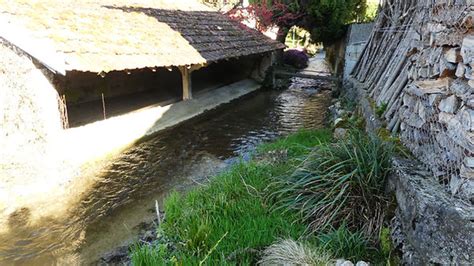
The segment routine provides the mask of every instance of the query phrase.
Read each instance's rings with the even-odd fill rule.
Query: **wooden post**
[[[188,69],[188,68],[184,66],[179,68],[181,72],[182,76],[182,80],[183,96],[183,100],[191,100],[192,98],[192,86],[191,73],[191,69]]]

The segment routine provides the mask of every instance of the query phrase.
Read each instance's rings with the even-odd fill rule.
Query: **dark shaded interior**
[[[105,116],[109,118],[131,112],[154,104],[167,105],[182,100],[182,82],[181,73],[178,68],[174,67],[170,69],[163,68],[151,69],[143,69],[128,71],[114,71],[101,76],[96,73],[86,72],[69,72],[66,77],[58,80],[58,92],[65,97],[67,104],[68,121],[71,128],[102,120],[104,119],[104,111],[102,97],[104,97],[105,109]],[[194,97],[199,97],[199,94],[248,78],[260,58],[259,56],[249,56],[243,58],[217,62],[192,72],[192,92]]]

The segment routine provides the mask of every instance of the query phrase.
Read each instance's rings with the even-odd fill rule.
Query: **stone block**
[[[448,78],[444,78],[440,79],[430,80],[418,81],[414,82],[414,86],[410,86],[406,89],[410,88],[410,92],[415,95],[421,97],[427,94],[445,94],[448,90],[452,81],[452,79]]]
[[[438,107],[441,112],[450,113],[454,113],[457,111],[458,107],[458,100],[456,96],[454,95],[452,95],[440,101]]]
[[[450,48],[444,53],[444,57],[446,61],[452,63],[457,63],[461,61],[459,60],[463,58],[460,58],[460,48]]]
[[[474,35],[469,35],[465,37],[464,37],[461,50],[461,55],[465,64],[470,64],[474,62]]]
[[[460,78],[464,78],[465,77],[466,69],[465,65],[463,63],[459,63],[457,66],[456,72],[455,73],[456,77]]]
[[[462,129],[472,132],[474,132],[474,109],[464,107],[458,112],[457,116],[457,120],[459,120],[462,126]]]

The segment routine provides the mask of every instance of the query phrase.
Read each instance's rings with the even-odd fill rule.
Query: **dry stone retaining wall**
[[[474,1],[470,0],[406,0],[402,1],[386,0],[368,44],[352,74],[354,79],[364,84],[368,94],[379,107],[385,107],[384,118],[387,122],[387,128],[394,132],[399,132],[403,141],[414,154],[431,169],[434,177],[443,184],[454,195],[468,201],[474,202],[474,27]]]
[[[394,159],[394,172],[390,180],[390,188],[394,190],[398,205],[392,235],[403,251],[403,263],[409,265],[425,265],[436,264],[474,265],[474,33],[474,0],[385,0],[368,43],[350,78],[346,81],[346,92],[358,99],[369,130],[379,128],[381,123],[374,111],[373,102],[383,113],[382,118],[387,129],[400,135],[402,141],[420,161]]]

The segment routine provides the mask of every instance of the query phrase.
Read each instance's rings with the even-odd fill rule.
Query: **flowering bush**
[[[307,54],[303,51],[298,50],[294,49],[286,50],[283,56],[283,62],[286,64],[296,67],[296,68],[301,69],[307,67],[308,65],[309,58]]]
[[[276,1],[271,4],[268,3],[267,0],[261,0],[249,5],[248,7],[242,8],[235,8],[228,12],[229,16],[234,19],[241,22],[246,20],[251,19],[255,20],[256,24],[256,28],[260,31],[265,31],[269,28],[273,26],[286,27],[291,27],[298,19],[302,17],[302,13],[291,5],[284,3],[280,1]]]

